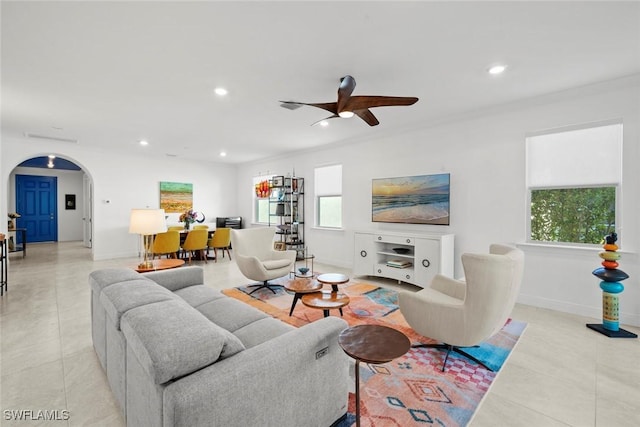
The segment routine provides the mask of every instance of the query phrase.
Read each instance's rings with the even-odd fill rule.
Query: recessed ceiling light
[[[220,96],[224,96],[228,94],[228,92],[225,88],[219,87],[218,87],[214,89],[214,91],[215,93]]]
[[[228,154],[224,151],[222,151],[219,153],[220,157],[224,157]]]
[[[149,144],[148,141],[144,140],[141,140],[140,139],[139,144],[143,146],[147,146]]]
[[[503,73],[506,69],[507,68],[506,65],[503,65],[499,64],[497,65],[492,66],[488,69],[488,73],[492,75],[498,75]]]
[[[330,123],[326,120],[322,120],[319,124],[323,127],[327,127],[329,124]]]

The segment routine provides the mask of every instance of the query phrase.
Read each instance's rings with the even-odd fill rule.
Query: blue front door
[[[57,177],[24,175],[16,175],[16,210],[22,216],[17,219],[16,226],[19,228],[26,228],[27,242],[42,242],[57,241]]]

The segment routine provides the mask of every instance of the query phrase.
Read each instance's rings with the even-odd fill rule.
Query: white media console
[[[389,278],[413,284],[424,288],[428,286],[432,278],[438,273],[451,277],[454,273],[454,234],[418,233],[367,232],[354,232],[355,247],[353,271],[353,275],[369,275]]]

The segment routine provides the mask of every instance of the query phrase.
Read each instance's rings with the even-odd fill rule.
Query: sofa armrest
[[[179,268],[144,273],[143,276],[172,291],[174,291],[191,286],[204,284],[203,268],[195,266],[184,266]]]
[[[338,317],[328,317],[291,331],[259,345],[241,352],[167,385],[163,395],[163,417],[165,426],[226,425],[261,425],[267,419],[272,426],[328,426],[346,412],[350,379],[348,369],[349,359],[339,346],[337,340],[339,333],[349,325]],[[250,395],[251,404],[246,403]]]

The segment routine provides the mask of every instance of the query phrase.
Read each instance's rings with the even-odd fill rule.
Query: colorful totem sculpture
[[[601,279],[600,286],[602,290],[602,298],[603,320],[602,324],[587,324],[586,326],[609,337],[618,338],[637,338],[637,335],[628,331],[619,328],[619,294],[625,289],[621,282],[629,277],[624,271],[618,269],[620,256],[616,243],[617,239],[617,234],[613,232],[605,237],[604,251],[600,252],[599,255],[602,260],[602,267],[598,268],[591,273]]]

